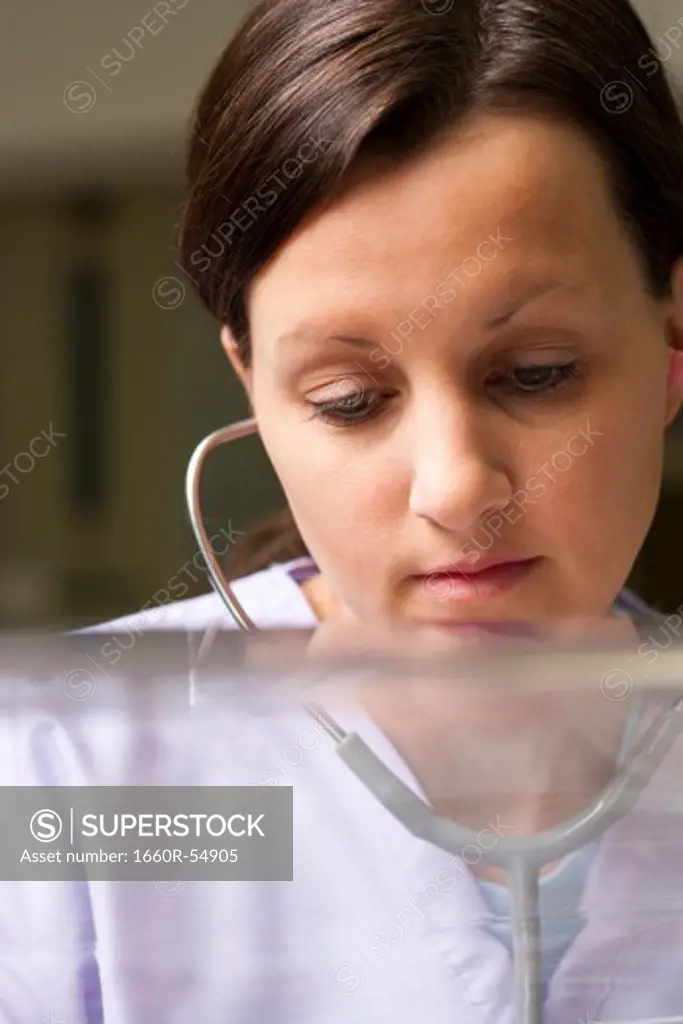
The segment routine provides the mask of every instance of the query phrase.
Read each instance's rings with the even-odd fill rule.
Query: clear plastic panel
[[[7,636],[0,643],[0,753],[3,777],[0,873],[0,1023],[19,1024],[44,1020],[69,1024],[331,1024],[428,1021],[439,1024],[683,1021],[683,648],[661,619],[481,627],[434,634],[391,627],[283,633],[222,633],[210,638],[179,633],[87,637]],[[175,846],[188,853],[187,837],[158,836],[159,815],[172,808],[189,816],[215,797],[217,816],[233,803],[231,787],[258,787],[273,804],[275,787],[283,790],[280,811],[264,815],[274,860],[264,859],[250,837],[235,838],[239,865],[203,860],[153,861],[155,851]],[[102,835],[81,840],[80,852],[112,849],[115,815],[147,816],[136,848],[154,864],[145,880],[131,880],[131,863],[83,861],[69,880],[48,875],[47,854],[64,848],[75,792],[87,792],[104,819]],[[60,815],[66,829],[52,842],[49,816],[34,822],[26,786],[39,793],[40,810]],[[203,831],[190,844],[196,851],[226,848],[226,838]],[[25,862],[21,880],[11,860],[22,847],[47,856]],[[147,796],[144,787],[167,787],[167,793]]]

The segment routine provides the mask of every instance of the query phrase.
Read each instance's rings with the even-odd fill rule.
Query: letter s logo
[[[29,827],[32,835],[38,842],[52,842],[61,834],[62,828],[62,822],[60,816],[54,811],[50,809],[43,809],[38,811],[32,816]]]

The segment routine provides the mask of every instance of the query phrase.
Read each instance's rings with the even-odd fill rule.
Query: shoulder
[[[258,628],[265,629],[309,628],[316,625],[316,617],[291,572],[301,561],[294,563],[274,564],[265,569],[230,582],[236,596]],[[139,634],[151,630],[181,630],[198,631],[212,628],[225,629],[238,629],[237,625],[218,594],[213,591],[194,598],[158,604],[151,601],[136,611],[107,622],[88,627],[84,632],[121,632],[134,631]]]

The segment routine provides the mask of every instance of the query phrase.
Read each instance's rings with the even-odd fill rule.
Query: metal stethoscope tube
[[[542,995],[539,906],[539,872],[543,865],[558,860],[596,838],[632,809],[677,738],[683,733],[683,698],[678,698],[651,723],[630,760],[586,810],[557,827],[526,837],[501,837],[493,848],[482,852],[483,862],[506,870],[513,911],[512,916],[516,1021],[520,1024],[542,1024]],[[346,732],[327,712],[311,702],[303,706],[320,722],[337,745],[339,756],[392,815],[415,836],[457,856],[467,847],[477,844],[477,832],[437,815],[423,800],[389,770],[357,734]],[[206,458],[219,446],[258,433],[256,422],[252,417],[216,431],[199,443],[189,462],[186,478],[187,507],[195,538],[206,563],[214,587],[238,626],[244,630],[257,629],[229,584],[210,545],[201,510],[201,478]]]

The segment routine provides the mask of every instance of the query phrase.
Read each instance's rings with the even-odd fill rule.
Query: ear
[[[246,391],[250,403],[251,405],[251,399],[252,373],[250,368],[246,367],[239,351],[238,345],[229,329],[227,325],[221,325],[220,336],[222,346],[234,370]]]
[[[667,317],[667,343],[669,351],[669,363],[667,393],[666,418],[667,426],[671,423],[677,415],[683,403],[683,257],[680,257],[674,265],[671,276],[671,291],[670,310]]]

